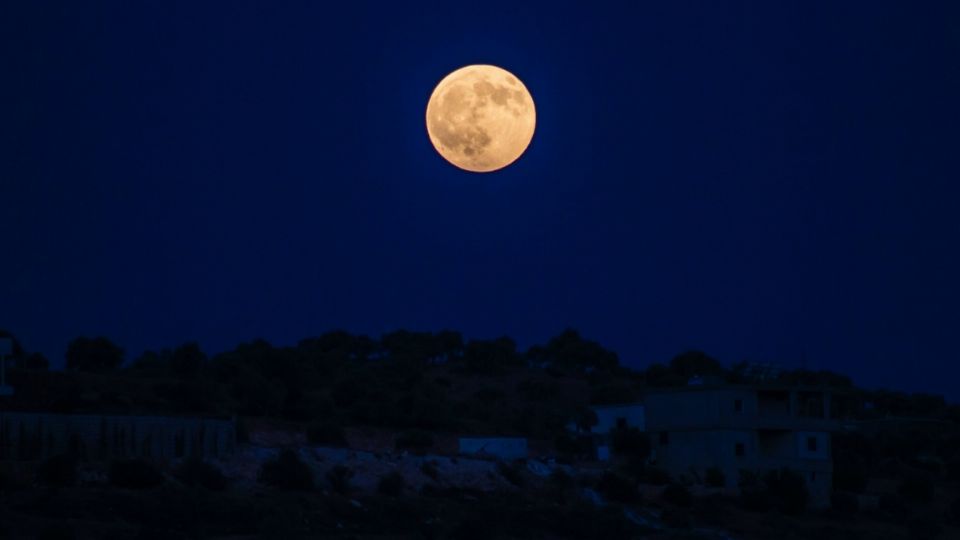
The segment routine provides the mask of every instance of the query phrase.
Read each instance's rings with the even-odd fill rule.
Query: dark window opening
[[[626,429],[627,427],[627,423],[626,418],[622,417],[618,417],[616,420],[616,427],[619,429]]]
[[[660,445],[665,446],[669,444],[669,433],[667,432],[660,432],[659,437],[659,441]]]
[[[740,413],[744,412],[743,411],[743,403],[742,399],[736,399],[734,402],[734,408],[735,412]]]
[[[741,457],[745,456],[745,445],[742,443],[736,443],[735,448],[735,453],[737,457]]]
[[[816,437],[808,437],[807,440],[807,447],[808,451],[813,452],[817,452],[818,448],[818,442]]]

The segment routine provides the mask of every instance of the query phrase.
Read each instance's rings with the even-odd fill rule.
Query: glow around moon
[[[426,112],[426,125],[432,143],[441,156],[457,167],[474,172],[491,172],[507,166],[520,157],[529,145],[535,131],[536,113],[532,97],[523,83],[508,71],[492,65],[470,65],[454,71],[441,80],[431,95]]]

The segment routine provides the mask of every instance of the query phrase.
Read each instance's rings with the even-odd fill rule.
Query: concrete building
[[[822,389],[769,386],[707,386],[703,385],[650,391],[646,397],[646,429],[650,433],[655,462],[676,476],[686,475],[702,479],[707,469],[716,468],[723,472],[728,487],[737,488],[742,471],[757,473],[787,468],[801,474],[806,481],[813,506],[821,507],[829,504],[832,485],[831,434],[840,424],[831,417],[831,393]]]

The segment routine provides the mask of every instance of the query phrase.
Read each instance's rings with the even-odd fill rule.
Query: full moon
[[[536,113],[532,97],[524,84],[510,72],[492,65],[470,65],[454,71],[441,80],[434,90],[427,105],[426,116],[427,131],[433,145],[442,157],[459,168],[474,172],[491,172],[506,167],[520,157],[529,145],[535,131]]]

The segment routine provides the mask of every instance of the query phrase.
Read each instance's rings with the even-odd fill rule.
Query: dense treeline
[[[709,381],[736,383],[756,381],[748,363],[726,367],[703,352],[693,351],[681,354],[665,364],[654,364],[642,371],[621,366],[617,354],[571,330],[522,352],[510,338],[468,340],[455,331],[413,332],[400,330],[375,338],[336,331],[303,340],[294,346],[278,347],[259,339],[210,358],[195,342],[158,352],[148,351],[126,362],[124,349],[103,337],[74,339],[68,346],[64,371],[49,371],[46,358],[26,351],[14,338],[11,380],[18,388],[13,407],[68,412],[96,411],[261,416],[301,421],[320,418],[343,424],[448,431],[511,433],[550,438],[560,433],[568,422],[581,420],[588,405],[627,402],[639,399],[647,388],[686,385],[694,376]],[[834,413],[840,417],[879,418],[894,416],[960,422],[960,407],[948,404],[941,396],[856,389],[849,377],[825,371],[784,371],[768,383],[830,387],[839,390]]]
[[[568,329],[546,343],[521,351],[511,339],[467,340],[457,332],[392,332],[377,339],[334,331],[281,348],[259,339],[210,358],[195,342],[127,359],[122,348],[104,337],[78,338],[69,344],[64,371],[50,371],[46,360],[15,342],[10,377],[18,392],[6,401],[6,407],[49,411],[221,415],[282,419],[302,425],[308,441],[317,445],[345,446],[344,427],[369,426],[396,430],[396,448],[420,453],[429,449],[441,432],[523,435],[552,442],[558,459],[570,462],[593,455],[592,440],[568,433],[570,423],[586,428],[597,421],[588,405],[640,400],[648,389],[685,385],[696,379],[702,384],[749,383],[834,388],[833,416],[857,426],[833,434],[834,479],[833,514],[848,520],[852,514],[914,530],[921,521],[929,531],[938,531],[950,520],[960,520],[960,409],[940,396],[858,389],[848,377],[827,371],[780,371],[743,363],[727,367],[704,353],[694,350],[639,371],[620,365],[616,354]],[[692,514],[713,512],[715,504],[692,499],[687,487],[648,461],[652,449],[647,434],[633,429],[613,433],[611,468],[587,484],[611,501],[628,505],[638,502],[640,485],[664,486],[665,517],[684,524]],[[788,470],[743,483],[740,500],[723,502],[746,512],[803,513],[808,498],[802,481]],[[304,485],[303,464],[288,456],[263,466],[260,482],[280,489],[313,492],[316,486]],[[118,486],[155,485],[158,477],[141,463],[111,465],[110,482]],[[223,490],[224,480],[217,470],[202,464],[187,464],[177,473],[185,482]],[[54,460],[37,473],[42,483],[72,485],[74,469]],[[331,470],[326,480],[335,493],[349,492],[350,470]],[[404,491],[403,478],[390,477],[380,481],[379,493],[390,500]],[[500,473],[514,485],[523,486],[524,473],[504,465]],[[723,472],[712,469],[701,482],[708,486],[723,486]],[[879,498],[870,509],[860,505],[871,497]],[[562,485],[576,486],[576,480],[557,478]]]

